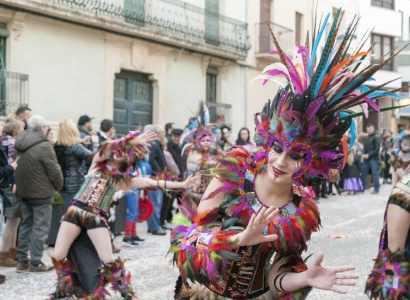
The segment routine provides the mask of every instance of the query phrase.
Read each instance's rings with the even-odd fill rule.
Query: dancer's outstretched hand
[[[143,146],[147,146],[148,143],[156,139],[157,138],[157,134],[155,132],[151,131],[147,131],[139,135],[133,139],[132,138],[132,143],[134,144],[138,144]]]
[[[325,255],[321,252],[316,258],[312,266],[309,266],[306,272],[306,278],[308,285],[318,289],[329,290],[342,294],[346,294],[345,290],[339,288],[338,286],[352,286],[356,285],[356,279],[360,277],[356,274],[346,274],[342,272],[355,270],[355,267],[351,266],[329,267],[323,267],[321,264]]]
[[[183,183],[184,183],[184,188],[187,189],[195,186],[195,185],[198,180],[198,176],[193,176],[193,174],[190,174]]]
[[[263,207],[258,214],[252,214],[249,223],[244,231],[234,236],[233,239],[237,239],[237,245],[240,246],[249,245],[247,246],[259,244],[265,242],[270,242],[274,241],[279,237],[275,234],[265,235],[262,233],[265,227],[272,221],[274,217],[278,214],[279,210],[272,207],[269,208]]]

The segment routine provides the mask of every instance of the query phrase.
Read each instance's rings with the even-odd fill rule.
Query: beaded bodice
[[[115,190],[113,183],[105,178],[99,175],[92,175],[85,178],[85,180],[80,189],[75,196],[74,200],[87,204],[89,209],[88,210],[93,212],[98,213],[102,212],[107,215],[109,214],[109,209],[112,203]]]

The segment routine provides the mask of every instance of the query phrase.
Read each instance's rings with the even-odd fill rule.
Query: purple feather
[[[286,68],[287,66],[288,71],[293,83],[298,93],[301,94],[303,93],[303,89],[299,73],[297,71],[291,59],[285,54],[284,56],[285,60],[287,63]],[[273,51],[271,51],[270,54],[279,54],[279,52],[275,50]]]
[[[277,109],[277,115],[279,118],[279,116],[286,101],[288,97],[289,93],[289,91],[285,91],[282,95],[278,104]]]
[[[318,110],[324,101],[325,100],[323,96],[315,100],[310,103],[306,111],[306,117],[308,121],[311,121]]]
[[[339,120],[339,114],[340,116],[339,112],[332,120],[324,129],[323,132],[323,136],[325,136],[338,124]]]
[[[328,162],[338,157],[340,155],[332,151],[328,150],[329,151],[322,151],[320,154],[321,159]]]

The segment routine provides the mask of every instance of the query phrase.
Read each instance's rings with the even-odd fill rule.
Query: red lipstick
[[[280,176],[281,175],[287,174],[287,173],[280,170],[272,166],[273,171],[276,176]]]

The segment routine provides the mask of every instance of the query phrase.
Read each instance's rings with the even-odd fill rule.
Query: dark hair
[[[100,126],[100,130],[103,132],[108,132],[114,125],[113,121],[109,119],[105,119],[101,121]]]
[[[17,109],[15,114],[18,116],[24,114],[27,110],[31,111],[31,109],[26,105],[22,105],[17,108],[19,109]]]
[[[367,123],[366,128],[372,127],[373,126],[374,127],[373,123]]]
[[[171,122],[170,123],[166,123],[165,128],[166,133],[168,133],[168,130],[172,128],[172,125],[175,123]]]
[[[250,132],[248,128],[244,127],[243,127],[239,130],[238,135],[238,139],[236,140],[240,140],[242,139],[241,136],[241,131],[246,130],[248,133],[248,139],[245,141],[243,142],[250,143]]]

